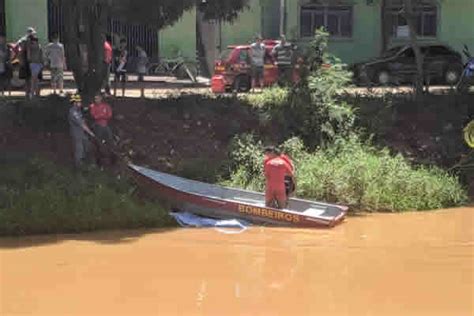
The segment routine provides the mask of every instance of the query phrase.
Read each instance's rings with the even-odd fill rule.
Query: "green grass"
[[[340,139],[334,144],[326,148],[310,153],[303,150],[301,145],[292,147],[297,150],[287,150],[296,158],[297,196],[303,198],[344,204],[350,206],[352,210],[375,211],[388,211],[392,212],[412,210],[428,210],[459,206],[467,201],[467,195],[465,190],[454,175],[435,167],[414,167],[404,158],[400,155],[392,156],[387,149],[380,150],[354,136],[347,139]],[[248,138],[246,143],[240,143],[241,149],[234,157],[235,165],[231,178],[223,184],[255,190],[263,190],[264,182],[260,165],[262,160],[253,156],[262,151],[256,143],[249,143]],[[248,162],[253,162],[254,166],[248,166]],[[283,145],[288,148],[288,142]],[[241,162],[246,161],[247,165]]]
[[[92,170],[76,174],[66,169],[40,159],[26,159],[19,157],[8,157],[2,156],[0,160],[2,167],[0,171],[0,236],[57,233],[75,233],[106,229],[123,229],[170,226],[174,222],[161,207],[151,203],[138,200],[134,195],[135,188],[125,180],[120,180],[97,170]]]

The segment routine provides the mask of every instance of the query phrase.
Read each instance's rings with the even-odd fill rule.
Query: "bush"
[[[276,87],[265,90],[261,95],[252,95],[245,97],[248,102],[261,110],[264,122],[276,122],[281,128],[286,137],[295,135],[301,137],[309,147],[323,146],[331,142],[338,136],[348,136],[354,127],[355,115],[353,108],[340,97],[341,90],[347,87],[351,81],[352,74],[346,70],[346,65],[342,64],[340,60],[326,52],[328,38],[329,34],[321,30],[317,30],[307,57],[308,71],[303,71],[304,75],[302,81],[290,88],[280,88]]]
[[[16,235],[54,233],[73,233],[103,229],[112,229],[154,227],[168,226],[173,222],[164,210],[158,206],[150,203],[140,201],[133,196],[134,187],[124,180],[118,180],[96,170],[89,171],[83,174],[75,174],[63,168],[59,168],[52,163],[38,159],[21,159],[17,157],[0,157],[3,166],[0,170],[0,235]]]
[[[299,139],[292,139],[282,144],[281,148],[286,148],[295,161],[297,182],[297,196],[305,198],[349,205],[353,209],[369,211],[395,211],[435,209],[456,206],[465,202],[467,198],[465,191],[459,183],[457,178],[437,168],[413,167],[401,155],[391,156],[387,149],[379,150],[375,148],[368,142],[363,142],[356,136],[352,136],[345,139],[339,137],[334,144],[325,149],[313,152],[305,152]],[[260,145],[253,138],[246,136],[237,140],[237,153],[234,157],[235,167],[230,180],[224,184],[254,190],[263,190],[264,184],[262,169],[262,162],[263,156],[259,157],[254,153],[261,153]],[[287,149],[292,147],[293,151]]]

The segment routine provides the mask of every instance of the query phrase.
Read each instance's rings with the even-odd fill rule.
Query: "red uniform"
[[[109,66],[112,62],[113,54],[113,50],[111,44],[107,41],[105,41],[104,44],[104,59],[105,63],[109,64]]]
[[[107,103],[103,103],[97,104],[94,103],[90,105],[90,112],[92,117],[98,125],[103,126],[103,127],[108,126],[108,122],[112,117],[112,111],[111,107]]]
[[[281,208],[286,204],[287,196],[285,190],[285,175],[292,172],[287,162],[280,157],[270,158],[266,157],[264,161],[264,170],[266,181],[266,204],[270,205],[276,200]]]
[[[295,171],[294,165],[292,161],[289,156],[285,155],[286,154],[281,154],[280,157],[281,158],[287,163],[289,168],[291,171],[291,175],[294,175],[294,171]]]

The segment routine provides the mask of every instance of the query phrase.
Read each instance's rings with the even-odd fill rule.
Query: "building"
[[[213,61],[226,46],[233,44],[250,43],[257,33],[267,38],[277,38],[281,31],[291,40],[302,46],[307,45],[317,27],[324,26],[330,33],[330,50],[348,64],[377,56],[387,48],[408,43],[406,22],[401,11],[403,0],[249,0],[249,5],[232,24],[216,21],[205,21],[195,9],[185,12],[181,19],[171,26],[159,31],[151,29],[144,25],[124,25],[117,21],[111,21],[109,28],[113,33],[119,33],[128,38],[132,46],[139,44],[146,47],[152,57],[161,56],[171,58],[181,55],[189,60],[198,60],[203,67],[211,71]],[[474,0],[415,0],[421,4],[416,9],[419,41],[444,43],[459,51],[465,43],[474,51]],[[6,28],[8,40],[14,40],[23,35],[27,26],[35,26],[41,40],[45,41],[52,32],[60,30],[62,22],[56,0],[0,0],[0,27]]]
[[[285,30],[288,36],[303,44],[309,41],[315,28],[323,26],[331,33],[330,46],[331,51],[345,62],[350,63],[359,61],[376,56],[389,47],[408,43],[408,29],[402,11],[402,0],[286,0],[286,19]],[[461,52],[463,44],[470,46],[471,51],[474,51],[474,0],[417,0],[417,32],[420,41],[446,44]]]

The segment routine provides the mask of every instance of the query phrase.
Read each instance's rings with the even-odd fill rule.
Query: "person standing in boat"
[[[285,160],[281,158],[280,154],[275,147],[270,146],[265,149],[264,168],[264,173],[266,181],[265,200],[266,207],[286,208],[288,197],[285,188],[285,175],[291,175],[292,171],[289,165]]]

